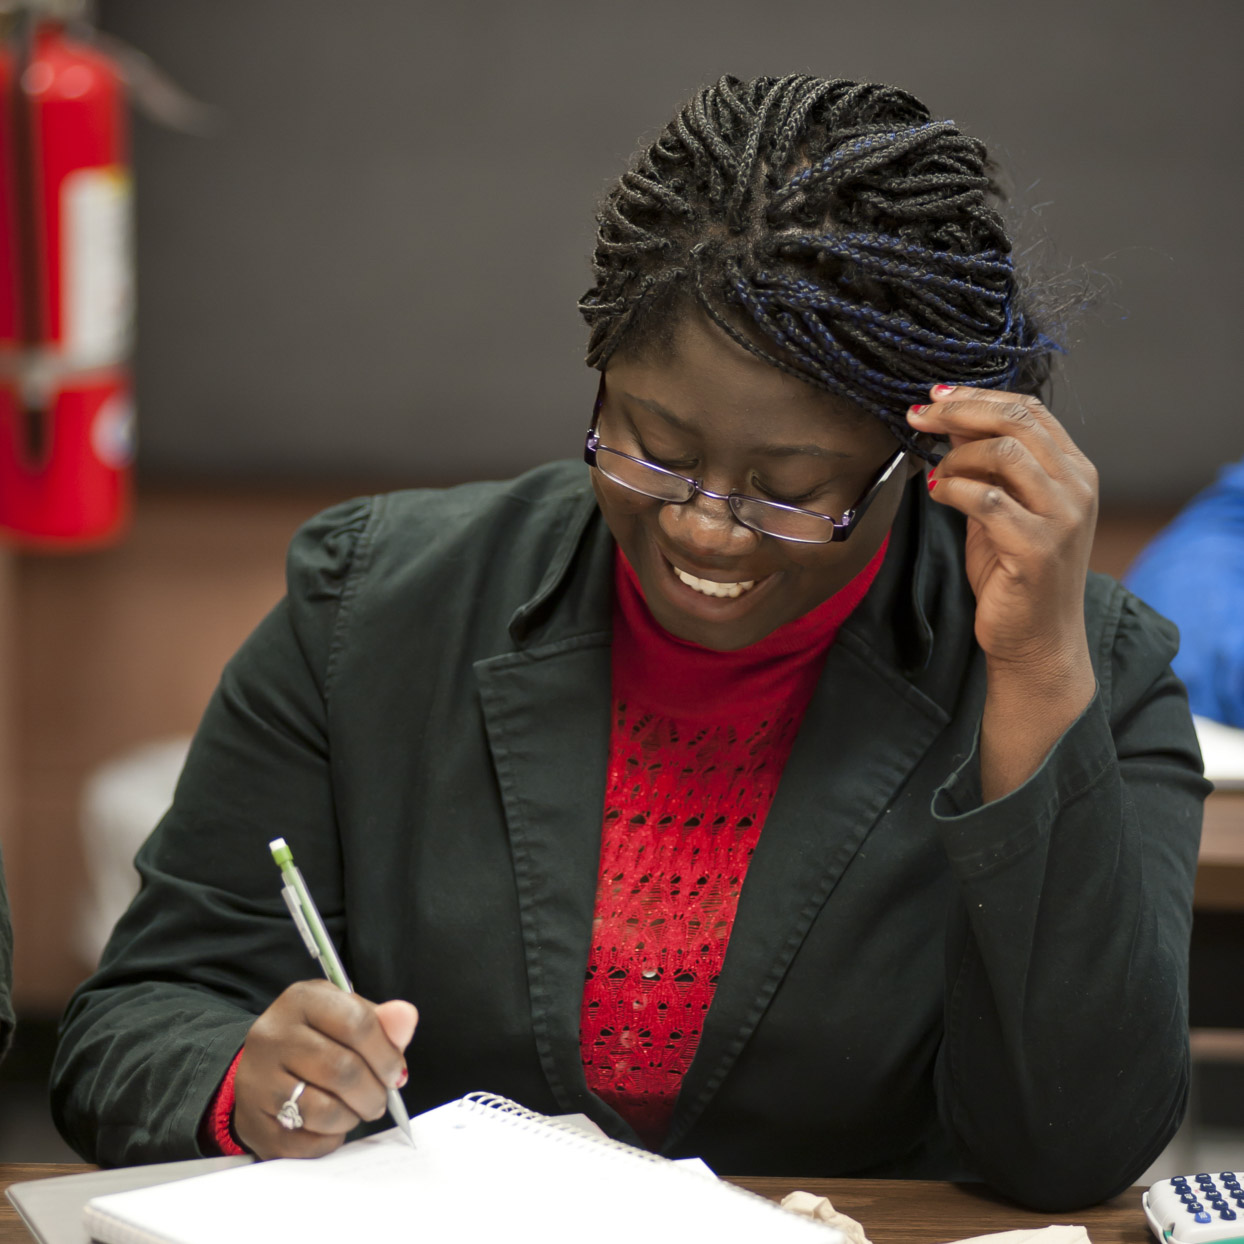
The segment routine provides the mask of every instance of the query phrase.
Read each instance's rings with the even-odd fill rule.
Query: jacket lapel
[[[831,650],[818,689],[807,710],[749,867],[715,996],[707,1015],[699,1048],[685,1078],[665,1149],[675,1148],[719,1088],[768,1005],[815,918],[863,841],[949,718],[897,675],[878,668],[867,649],[844,631]]]
[[[847,622],[830,651],[816,691],[805,714],[747,874],[719,981],[696,1055],[686,1075],[664,1149],[674,1151],[717,1092],[769,1004],[815,918],[870,831],[950,718],[946,711],[912,685],[898,667],[925,659],[931,635],[918,607],[912,612],[913,559],[918,551],[918,517],[907,504],[896,521],[885,566],[865,601]],[[904,646],[903,633],[915,638]]]
[[[518,610],[511,628],[519,650],[478,661],[474,667],[511,845],[532,1010],[533,1029],[542,1066],[556,1101],[564,1111],[584,1111],[596,1101],[587,1088],[579,1051],[579,1024],[596,891],[610,732],[611,543],[602,521],[590,521],[596,505],[588,493],[586,519],[571,523],[557,559],[559,573],[547,575],[533,598]]]
[[[610,637],[607,632],[540,649],[478,662],[476,668],[487,730],[509,831],[532,1008],[533,1029],[544,1071],[558,1105],[565,1111],[584,1111],[587,1089],[579,1052],[579,1022],[596,889],[609,741]]]

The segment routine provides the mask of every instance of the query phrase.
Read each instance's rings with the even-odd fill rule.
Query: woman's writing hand
[[[967,515],[966,574],[976,597],[975,635],[987,661],[988,685],[981,735],[981,781],[986,801],[1011,791],[1034,772],[1051,746],[1091,700],[1095,686],[1084,621],[1084,590],[1097,513],[1097,473],[1055,418],[1033,397],[965,387],[937,386],[930,404],[910,410],[908,420],[915,430],[948,436],[951,447],[930,478],[933,499]]]
[[[235,1075],[234,1130],[244,1146],[261,1158],[320,1156],[340,1146],[346,1134],[363,1120],[376,1120],[385,1113],[387,1087],[400,1087],[408,1078],[403,1051],[413,1035],[417,1019],[416,1009],[404,1000],[374,1004],[355,994],[347,994],[325,981],[306,981],[292,985],[251,1025]],[[297,1101],[304,1127],[289,1131],[277,1121],[277,1114],[300,1080],[307,1085]]]

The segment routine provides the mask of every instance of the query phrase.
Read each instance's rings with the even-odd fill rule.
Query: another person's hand
[[[346,994],[326,981],[304,981],[291,986],[251,1025],[235,1075],[234,1130],[244,1146],[261,1158],[319,1156],[338,1148],[347,1133],[362,1121],[379,1119],[386,1110],[386,1089],[405,1085],[407,1072],[403,1051],[413,1035],[418,1013],[409,1002],[396,1001],[374,1004],[355,994]],[[296,1102],[305,1126],[289,1131],[278,1122],[277,1114],[300,1080],[307,1085]]]
[[[1035,397],[959,386],[939,386],[932,391],[930,404],[909,411],[909,421],[916,430],[949,436],[951,448],[931,475],[936,502],[954,507],[967,515],[966,571],[977,600],[975,630],[977,640],[991,664],[1053,670],[1081,663],[1087,656],[1083,608],[1085,582],[1097,514],[1097,472],[1063,427]]]

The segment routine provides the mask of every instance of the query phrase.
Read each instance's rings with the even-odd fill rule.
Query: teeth
[[[711,581],[698,578],[674,566],[673,568],[680,581],[695,590],[709,596],[721,598],[732,598],[740,596],[754,586],[755,580],[726,583]]]

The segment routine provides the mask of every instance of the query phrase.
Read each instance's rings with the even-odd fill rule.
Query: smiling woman
[[[482,1086],[546,1112],[584,1111],[612,1135],[731,1172],[986,1179],[1012,1198],[1051,1209],[1085,1205],[1124,1188],[1179,1125],[1187,1091],[1186,966],[1200,802],[1206,790],[1182,687],[1170,672],[1175,630],[1114,582],[1086,571],[1096,509],[1096,473],[1037,395],[1053,347],[1013,266],[983,146],[894,87],[794,76],[720,81],[697,94],[624,174],[600,208],[592,287],[582,301],[598,394],[581,462],[554,463],[513,481],[360,499],[320,515],[293,542],[287,596],[229,664],[196,738],[172,808],[138,856],[145,885],[66,1015],[53,1092],[60,1127],[85,1157],[119,1163],[224,1151],[314,1157],[383,1115],[388,1086],[419,1110]],[[307,975],[266,857],[274,836],[288,838],[359,992],[348,997]]]

